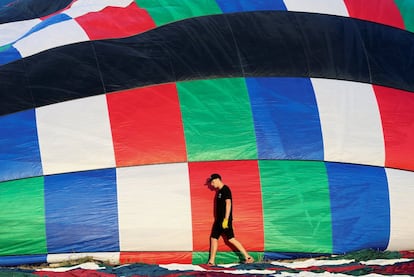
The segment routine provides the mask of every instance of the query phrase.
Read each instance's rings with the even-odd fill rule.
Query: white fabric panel
[[[118,199],[120,246],[121,251],[192,251],[192,229],[190,188],[188,172],[188,165],[184,163],[173,164],[151,165],[134,167],[118,168],[117,173]]]
[[[105,94],[97,96],[54,104],[36,109],[36,116],[40,150],[43,169],[44,174],[50,174],[115,167],[115,160],[108,112]]]
[[[1,46],[14,42],[28,32],[32,28],[36,25],[42,21],[39,19],[30,19],[32,20],[27,20],[0,24],[0,44]]]
[[[414,249],[414,200],[414,172],[392,169],[386,169],[386,171],[389,187],[390,209],[390,241],[387,250],[393,251],[404,250],[410,250]]]
[[[284,0],[285,5],[288,11],[309,12],[334,15],[343,16],[349,16],[346,6],[343,0]]]
[[[48,254],[47,257],[47,262],[50,263],[59,263],[71,261],[74,261],[85,258],[90,257],[97,261],[100,261],[106,263],[116,264],[120,264],[120,253],[118,252],[89,252],[87,253],[79,253],[57,254]]]
[[[21,53],[22,57],[26,57],[43,51],[49,49],[56,47],[65,45],[90,40],[86,33],[81,27],[75,20],[67,20],[65,21],[50,25],[21,39],[14,44],[14,47]]]
[[[131,4],[134,0],[98,0],[100,1],[92,0],[79,0],[75,2],[74,2],[72,6],[68,9],[63,12],[73,18],[79,17],[84,15],[90,12],[96,12],[100,11],[109,6],[118,7],[126,7]]]
[[[324,79],[311,79],[314,89],[319,111],[324,147],[324,160],[329,161],[384,166],[385,158],[385,150],[381,119],[374,91],[370,84]]]

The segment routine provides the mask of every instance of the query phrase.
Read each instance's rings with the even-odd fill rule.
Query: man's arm
[[[222,223],[222,225],[223,229],[227,229],[228,227],[228,222],[230,215],[231,208],[232,202],[231,204],[231,199],[227,199],[225,200],[226,206],[225,213],[225,217]]]
[[[230,216],[231,207],[232,203],[231,204],[231,199],[227,199],[225,200],[226,204],[225,215],[225,219],[227,219],[228,220]]]

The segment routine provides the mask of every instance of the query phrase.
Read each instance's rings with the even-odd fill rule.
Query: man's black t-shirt
[[[224,185],[221,189],[217,191],[215,198],[215,219],[221,222],[224,219],[226,210],[226,199],[228,199],[232,200],[232,197],[230,188],[226,185]],[[232,219],[232,208],[230,211],[230,215],[229,220],[230,222]]]

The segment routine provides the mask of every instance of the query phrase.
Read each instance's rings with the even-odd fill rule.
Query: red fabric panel
[[[406,250],[408,251],[401,251],[399,252],[401,256],[401,258],[414,259],[414,251],[410,251]]]
[[[379,86],[374,86],[377,100],[379,107],[383,128],[385,147],[386,158],[385,165],[387,167],[414,170],[414,102],[414,94],[412,93],[390,88]]]
[[[123,166],[175,162],[182,162],[186,161],[186,150],[178,96],[175,84],[164,84],[155,86],[134,89],[122,92],[107,94],[107,98],[112,132],[116,161],[117,166]]]
[[[378,266],[370,266],[373,268],[372,273],[387,276],[395,276],[409,274],[413,274],[414,272],[414,262],[410,261],[411,262],[407,262],[397,263],[392,265]]]
[[[215,192],[210,189],[205,183],[207,178],[213,173],[219,173],[222,177],[223,182],[231,188],[233,200],[233,222],[235,234],[235,238],[241,242],[247,251],[264,251],[264,235],[262,207],[261,190],[258,167],[257,161],[217,161],[213,162],[197,162],[189,163],[190,184],[193,228],[193,251],[208,251],[209,247],[211,227],[214,219],[213,209]],[[232,251],[220,238],[219,243],[219,251]]]
[[[393,0],[343,0],[346,6],[350,17],[371,21],[388,25],[402,29],[406,29],[402,17],[397,6]]]
[[[75,18],[78,23],[85,31],[91,40],[94,40],[110,38],[119,38],[131,36],[148,30],[155,27],[155,23],[146,10],[138,7],[134,1],[127,8],[112,7],[108,7],[98,12],[94,12]]]
[[[159,264],[179,263],[186,264],[192,264],[192,252],[120,252],[120,264],[133,263]]]

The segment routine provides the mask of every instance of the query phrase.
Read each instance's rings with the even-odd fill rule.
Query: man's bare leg
[[[218,247],[218,240],[214,238],[211,237],[210,240],[210,255],[208,263],[214,265],[215,263],[215,259]]]
[[[239,241],[234,238],[232,238],[228,240],[231,244],[237,248],[242,254],[244,256],[246,264],[247,263],[253,263],[254,261],[254,260],[247,252],[243,246]]]

